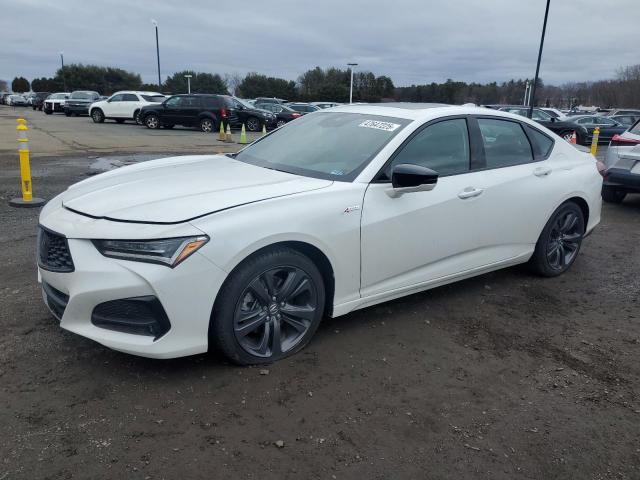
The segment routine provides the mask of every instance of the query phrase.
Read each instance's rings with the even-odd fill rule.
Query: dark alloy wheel
[[[580,249],[585,230],[584,215],[580,207],[572,202],[567,202],[558,208],[546,225],[537,242],[535,251],[530,261],[532,268],[539,273],[545,276],[556,276],[565,272],[575,260]]]
[[[239,364],[251,364],[270,363],[294,353],[304,346],[315,332],[323,315],[325,296],[323,279],[318,269],[311,260],[297,251],[286,248],[279,248],[248,259],[234,271],[219,293],[214,309],[210,331],[213,340],[230,359]]]
[[[102,111],[98,108],[92,110],[91,115],[92,120],[96,123],[103,123],[105,119],[105,117]]]
[[[150,114],[145,117],[144,122],[148,129],[158,129],[160,126],[159,117],[155,114]]]
[[[260,130],[261,124],[258,118],[254,117],[249,117],[246,122],[247,130],[251,131],[252,132],[256,132]]]
[[[618,204],[622,203],[627,193],[613,187],[604,185],[602,189],[602,198],[605,202],[610,203]]]
[[[200,130],[205,133],[210,133],[214,130],[215,126],[215,124],[213,120],[209,118],[204,118],[200,120]]]

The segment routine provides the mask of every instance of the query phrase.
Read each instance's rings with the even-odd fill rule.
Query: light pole
[[[188,87],[188,94],[192,93],[191,92],[190,85],[190,80],[192,77],[193,76],[189,74],[187,75],[183,75],[185,76],[183,77],[187,79]]]
[[[160,68],[159,44],[158,35],[158,23],[155,19],[151,19],[151,23],[154,25],[155,29],[156,44],[157,58],[158,83],[158,84],[160,91],[162,87]]]
[[[355,63],[350,63],[346,64],[350,67],[350,91],[349,102],[351,105],[353,98],[353,67],[357,66],[359,64]]]
[[[61,60],[61,70],[63,82],[63,89],[66,93],[67,90],[66,85],[66,81],[64,69],[64,58],[63,56],[64,52],[60,51],[62,52],[59,52]]]
[[[550,0],[547,0],[542,31],[540,43],[535,76],[534,81],[532,87],[532,92],[530,98],[530,103],[528,113],[528,118],[532,119],[533,110],[535,103],[535,97],[539,74],[540,65],[544,42],[546,30],[548,16],[550,4]]]

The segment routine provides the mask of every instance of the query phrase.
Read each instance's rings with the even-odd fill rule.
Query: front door
[[[363,297],[403,290],[484,265],[487,261],[476,239],[478,232],[484,230],[482,212],[487,210],[483,207],[484,171],[472,171],[473,158],[466,118],[451,118],[427,125],[411,137],[398,151],[376,180],[368,188],[365,195],[361,231],[361,252],[362,258],[361,293]],[[438,172],[439,177],[434,190],[409,193],[394,198],[388,194],[392,187],[390,181],[392,166],[405,163],[422,165]]]

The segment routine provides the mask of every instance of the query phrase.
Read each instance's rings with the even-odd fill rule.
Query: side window
[[[528,163],[533,161],[532,149],[528,139],[523,129],[519,123],[511,121],[481,118],[478,121],[484,146],[486,162],[486,167],[489,169],[498,168]]]
[[[550,121],[551,116],[548,114],[540,110],[536,109],[534,109],[532,115],[532,119],[538,121]],[[524,115],[527,116],[527,114]]]
[[[174,108],[179,106],[182,97],[179,97],[175,96],[177,97],[173,97],[169,98],[166,102],[166,105],[169,107],[174,107]]]
[[[123,97],[123,101],[128,102],[136,102],[138,101],[138,97],[134,94],[124,94]]]
[[[200,103],[197,97],[189,96],[184,96],[186,97],[182,97],[182,102],[181,100],[180,107],[183,108],[199,108],[200,104]]]
[[[425,128],[412,138],[393,159],[393,165],[406,163],[420,165],[434,170],[441,176],[453,175],[468,172],[470,167],[469,138],[466,120],[462,119],[454,119],[439,122]]]
[[[611,126],[615,124],[616,123],[612,120],[606,117],[602,117],[602,116],[597,118],[597,124],[600,125],[604,125]]]
[[[123,101],[123,96],[122,94],[118,94],[111,97],[110,102],[119,102]]]
[[[535,153],[536,160],[541,160],[547,158],[553,148],[554,142],[552,139],[535,128],[528,125],[527,124],[526,128],[530,138],[532,138],[533,143],[538,147]]]
[[[591,117],[585,117],[578,120],[577,121],[578,124],[583,125],[593,125],[593,118]]]

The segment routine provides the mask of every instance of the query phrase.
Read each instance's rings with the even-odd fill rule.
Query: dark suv
[[[263,125],[268,128],[275,128],[276,116],[270,112],[258,109],[233,97],[225,95],[203,94],[182,94],[172,96],[162,103],[143,107],[140,112],[140,117],[143,123],[149,128],[154,129],[162,127],[167,128],[172,128],[176,125],[199,128],[202,132],[210,132],[219,130],[221,121],[225,126],[230,125],[233,129],[245,124],[248,131],[259,131]]]
[[[32,101],[32,106],[33,110],[38,110],[42,111],[43,109],[44,100],[50,95],[50,92],[36,92]]]
[[[66,116],[77,115],[88,115],[89,107],[91,104],[99,100],[100,94],[94,91],[74,91],[65,102],[64,107],[64,112]]]

